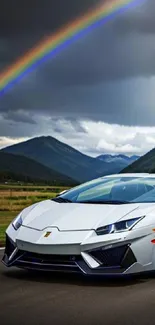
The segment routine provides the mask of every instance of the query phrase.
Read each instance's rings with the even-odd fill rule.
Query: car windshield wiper
[[[85,204],[100,204],[104,205],[102,204],[117,205],[126,204],[133,203],[128,201],[113,200],[97,201],[90,200],[82,201],[76,201],[74,202],[66,198],[60,197],[56,197],[51,200],[59,203],[70,203]]]
[[[72,203],[72,201],[68,199],[60,197],[55,197],[57,198],[54,198],[51,200],[59,203]]]
[[[81,203],[86,204],[84,203],[89,204],[108,204],[111,205],[109,204],[114,205],[117,204],[115,205],[119,204],[117,205],[122,204],[128,204],[132,202],[127,201],[113,200],[98,201],[93,201],[87,200],[89,201],[81,201],[76,203]]]

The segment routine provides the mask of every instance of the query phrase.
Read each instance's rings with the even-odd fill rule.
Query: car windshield
[[[106,204],[119,204],[136,203],[140,203],[155,202],[155,178],[145,177],[121,177],[121,175],[117,177],[105,177],[95,180],[86,183],[72,189],[61,195],[55,199],[59,202],[74,203],[83,203]]]

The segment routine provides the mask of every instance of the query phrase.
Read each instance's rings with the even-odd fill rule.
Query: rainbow
[[[59,52],[66,48],[71,43],[90,31],[94,28],[99,26],[104,23],[115,14],[121,13],[123,11],[128,9],[131,5],[135,5],[143,0],[108,0],[93,9],[82,16],[48,37],[42,41],[14,63],[0,74],[0,95],[5,94],[12,86],[18,82],[35,69],[41,64],[51,58],[56,56]]]

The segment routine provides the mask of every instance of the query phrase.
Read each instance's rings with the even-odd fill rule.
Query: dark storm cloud
[[[63,128],[62,125],[62,121],[61,119],[63,117],[58,118],[53,118],[51,119],[53,131],[59,133],[59,134],[61,133],[63,134],[68,133],[68,125],[70,130],[71,128],[73,133],[75,132],[79,134],[82,134],[87,133],[85,129],[81,124],[79,120],[71,117],[64,121],[63,122]]]
[[[154,103],[155,99],[154,90],[155,79],[153,77],[152,82],[147,79],[140,79],[136,81],[133,79],[120,82],[101,83],[99,85],[70,87],[48,88],[44,89],[40,88],[34,89],[29,93],[29,97],[25,95],[25,103],[23,99],[23,108],[30,113],[33,111],[34,117],[38,123],[38,116],[62,118],[68,120],[76,119],[77,120],[86,120],[103,121],[114,124],[133,125],[155,125]],[[7,112],[7,100],[6,102],[6,106],[3,106],[3,111]],[[3,100],[5,105],[6,96]],[[24,92],[19,90],[19,94]],[[32,101],[34,106],[32,110],[32,106]],[[16,111],[15,106],[13,111]],[[34,102],[34,97],[35,99],[35,105]]]
[[[155,1],[153,0],[143,0],[144,4],[144,6],[139,7],[136,12],[131,15],[124,15],[118,22],[118,20],[114,22],[115,28],[119,30],[117,31],[120,33],[133,33],[133,32],[145,34],[155,34],[155,18],[154,20],[155,14]]]
[[[19,124],[23,122],[26,117],[27,121],[27,134],[38,132],[37,123],[43,124],[37,117],[43,115],[50,118],[57,117],[71,121],[75,120],[74,125],[74,131],[79,132],[79,120],[86,119],[128,125],[153,125],[155,122],[154,111],[154,107],[149,98],[148,85],[150,81],[150,77],[155,74],[155,35],[150,27],[150,33],[146,33],[149,29],[145,26],[149,16],[155,15],[155,8],[153,0],[147,0],[140,7],[134,8],[123,16],[118,17],[104,26],[93,31],[86,37],[82,38],[59,55],[54,59],[49,61],[43,65],[17,85],[0,100],[0,110],[6,123],[11,120],[11,115],[13,121],[18,123],[21,136],[25,136],[25,132]],[[45,14],[45,8],[38,6],[36,15],[34,15],[36,8],[32,4],[33,14],[28,20],[19,19],[21,29],[16,18],[18,29],[15,22],[11,22],[13,30],[9,29],[3,37],[0,46],[3,59],[1,65],[6,65],[14,60],[17,55],[21,55],[27,48],[32,46],[38,38],[56,29],[56,28],[82,10],[86,10],[90,1],[79,1],[77,7],[74,6],[77,1],[66,1],[54,1],[60,7],[61,2],[63,15],[56,9],[51,9],[52,17],[49,13],[49,1]],[[60,133],[65,131],[65,127],[55,121],[52,128]],[[8,129],[12,136],[15,134],[11,125]],[[31,124],[36,120],[36,126],[32,129],[28,123]],[[6,129],[0,125],[0,131],[6,134]],[[26,112],[24,118],[18,113],[24,110]],[[24,30],[24,23],[27,21],[26,26]],[[92,1],[91,5],[98,2]]]
[[[29,112],[27,112],[23,110],[14,110],[16,111],[10,110],[5,110],[3,114],[2,115],[4,119],[10,121],[26,123],[31,124],[36,124],[35,120],[32,118],[32,114]]]
[[[1,0],[0,21],[0,68],[2,69],[7,66],[24,53],[33,46],[44,37],[46,37],[53,32],[76,17],[83,14],[87,10],[92,7],[101,2],[101,0],[43,0],[28,0],[23,3],[23,1],[17,0],[12,1],[10,0]]]
[[[45,31],[47,32],[55,29],[66,23],[70,20],[86,11],[88,9],[92,8],[92,6],[97,4],[101,2],[101,0],[64,0],[28,0],[23,3],[19,0],[14,0],[13,2],[10,0],[1,0],[1,11],[0,15],[1,27],[1,34],[3,34],[4,29],[7,35],[11,35],[11,30],[13,34],[14,33],[22,33],[25,31],[29,31],[33,34],[33,31]]]

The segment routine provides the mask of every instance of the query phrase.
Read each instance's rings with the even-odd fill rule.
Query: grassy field
[[[43,200],[48,199],[55,197],[55,196],[66,188],[61,187],[39,186],[24,186],[10,185],[12,186],[6,185],[0,185],[0,246],[4,245],[5,237],[5,231],[8,225],[19,212],[26,207],[34,203],[36,203]]]

